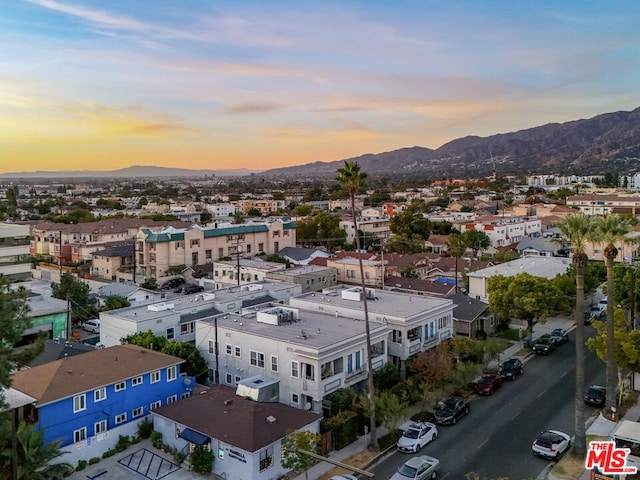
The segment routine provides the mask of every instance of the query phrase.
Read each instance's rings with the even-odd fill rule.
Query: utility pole
[[[236,254],[235,252],[237,259],[237,285],[240,286],[240,257],[242,252],[241,249],[240,244],[240,240],[244,240],[244,234],[240,234],[236,236]]]
[[[63,273],[62,268],[62,231],[59,231],[59,262],[58,260],[59,266],[59,274],[61,278]]]
[[[133,281],[135,284],[136,280],[136,238],[134,235],[133,242]]]

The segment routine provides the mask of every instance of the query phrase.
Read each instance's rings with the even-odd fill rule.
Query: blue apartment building
[[[119,434],[135,434],[139,422],[153,410],[190,396],[191,389],[195,386],[195,378],[179,374],[182,359],[133,345],[119,345],[108,348],[98,349],[81,355],[71,356],[18,372],[13,375],[13,388],[35,399],[30,417],[45,434],[45,443],[62,439],[62,446],[74,445],[74,450],[81,453],[75,457],[96,456],[112,447]],[[86,455],[82,455],[82,449],[86,449]]]

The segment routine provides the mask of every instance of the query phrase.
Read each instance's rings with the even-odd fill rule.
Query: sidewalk
[[[533,340],[544,334],[549,333],[556,328],[562,328],[570,331],[576,327],[572,316],[570,317],[551,317],[544,323],[535,324],[533,328]],[[340,450],[331,452],[326,456],[335,461],[343,462],[352,456],[367,450],[368,440],[367,436],[361,436],[354,442]],[[522,340],[514,343],[501,354],[497,363],[501,362],[513,357],[518,358],[525,363],[534,353],[528,353],[522,356],[523,344]],[[317,479],[331,470],[335,466],[329,463],[321,462],[309,468],[307,472],[309,479]],[[401,424],[408,422],[412,415],[422,410],[422,405],[417,404],[410,407],[407,411],[405,420],[398,422]],[[373,460],[372,464],[382,461],[386,455],[394,451],[395,445],[386,451],[381,451],[379,455]],[[378,438],[389,432],[383,425],[377,428]],[[295,480],[305,480],[304,472],[293,478]],[[514,328],[518,328],[517,324]]]

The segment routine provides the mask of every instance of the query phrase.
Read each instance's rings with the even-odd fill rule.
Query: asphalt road
[[[514,381],[507,382],[492,396],[474,398],[471,402],[470,414],[453,426],[440,426],[438,438],[419,453],[436,457],[442,462],[439,479],[456,480],[467,479],[466,475],[473,472],[482,480],[499,478],[517,480],[537,477],[550,462],[532,455],[531,444],[538,434],[545,429],[556,429],[574,435],[575,349],[574,335],[572,334],[569,342],[561,346],[549,356],[535,356],[525,363],[524,374]],[[604,364],[587,349],[586,354],[585,372],[586,386],[593,383],[604,384]],[[397,452],[374,470],[376,479],[388,479],[410,455]],[[595,413],[596,409],[586,406],[587,416]],[[586,335],[592,334],[592,328],[586,327]]]

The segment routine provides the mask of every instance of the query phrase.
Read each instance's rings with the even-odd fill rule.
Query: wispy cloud
[[[226,113],[242,114],[253,113],[262,113],[273,112],[284,107],[281,105],[269,103],[245,103],[247,104],[232,105],[225,108],[224,111]]]

